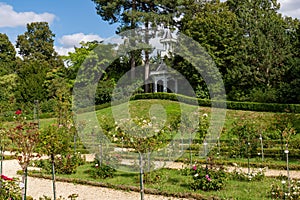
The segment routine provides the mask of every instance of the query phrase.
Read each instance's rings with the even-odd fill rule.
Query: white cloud
[[[55,51],[60,55],[68,55],[69,52],[75,52],[75,51],[74,47],[69,47],[69,48],[58,46],[54,46]]]
[[[75,33],[77,34],[67,35],[66,35],[59,39],[59,41],[63,46],[68,48],[70,47],[74,47],[74,46],[78,47],[80,46],[80,42],[85,42],[97,40],[97,41],[101,41],[103,40],[99,35],[91,34],[86,35],[83,33]]]
[[[281,5],[280,13],[281,11],[284,15],[291,16],[291,17],[300,19],[300,1],[298,0],[278,0],[278,1]]]
[[[56,52],[60,55],[68,55],[68,52],[75,52],[74,47],[81,47],[80,42],[96,41],[100,41],[104,40],[98,35],[93,34],[89,34],[85,35],[84,33],[74,33],[76,34],[66,35],[65,35],[58,40],[61,45],[62,46],[55,46],[55,48]]]
[[[50,13],[44,12],[46,13],[39,14],[32,12],[18,12],[14,11],[12,6],[2,3],[0,3],[0,28],[3,27],[11,27],[26,26],[27,23],[36,22],[41,22],[41,21],[50,23],[51,24],[55,18],[55,15]]]

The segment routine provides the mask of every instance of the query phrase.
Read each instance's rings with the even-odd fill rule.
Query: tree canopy
[[[300,103],[300,26],[299,19],[295,19],[281,15],[279,11],[281,5],[275,0],[259,0],[255,1],[241,0],[214,1],[172,0],[155,1],[137,0],[120,0],[114,1],[92,0],[95,4],[97,14],[104,20],[111,24],[115,23],[119,25],[115,32],[120,33],[126,30],[135,29],[137,34],[144,37],[138,39],[147,45],[151,37],[163,35],[159,33],[165,28],[176,29],[197,41],[210,55],[222,75],[226,90],[228,100],[239,101],[271,102],[282,103]],[[144,64],[145,68],[144,78],[147,79],[150,71],[150,62],[158,62],[161,57],[152,57],[151,50],[147,48],[130,52],[120,58],[114,54],[114,45],[96,41],[83,43],[67,56],[59,56],[54,48],[54,41],[55,35],[46,22],[34,22],[27,25],[25,32],[17,37],[16,46],[18,53],[6,34],[0,33],[0,86],[2,92],[0,96],[0,112],[15,109],[19,107],[31,109],[35,100],[39,100],[42,111],[54,111],[53,107],[62,103],[70,104],[72,92],[79,70],[83,65],[87,67],[86,71],[76,84],[80,84],[88,80],[100,81],[95,88],[95,104],[101,104],[111,100],[112,92],[118,81],[128,70],[132,70],[131,77],[134,78],[136,65]],[[197,96],[201,98],[210,98],[208,89],[203,78],[197,72],[190,62],[179,56],[171,58],[164,58],[165,63],[180,72],[189,82],[195,91]],[[115,60],[104,71],[103,68],[109,59],[107,56],[113,56]],[[137,39],[133,37],[127,42],[134,45]],[[66,67],[62,60],[69,64]],[[97,75],[102,74],[100,79]]]
[[[27,31],[23,34],[18,36],[16,46],[19,50],[19,55],[22,57],[23,61],[18,68],[17,72],[18,76],[17,83],[17,102],[32,103],[36,100],[43,101],[47,100],[46,89],[44,86],[46,79],[47,73],[56,68],[64,67],[63,62],[54,49],[54,35],[50,29],[48,23],[44,22],[34,22],[27,25]]]
[[[16,67],[16,53],[15,49],[13,45],[9,40],[8,36],[5,34],[0,33],[0,76],[6,75],[10,74],[14,72]]]

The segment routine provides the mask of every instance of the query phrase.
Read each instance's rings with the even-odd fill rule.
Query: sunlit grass
[[[197,193],[207,197],[214,196],[219,197],[223,199],[246,200],[267,200],[272,199],[268,196],[270,195],[271,185],[275,182],[279,184],[280,180],[273,178],[265,178],[261,181],[255,181],[249,182],[243,181],[227,180],[225,186],[222,190],[218,191],[195,191],[190,188],[190,183],[193,181],[191,176],[186,176],[182,174],[180,170],[172,169],[161,169],[157,172],[151,172],[160,174],[160,180],[150,184],[148,183],[145,184],[145,188],[150,189],[157,189],[158,191],[162,191],[170,193]],[[130,173],[119,171],[118,170],[113,178],[103,179],[95,179],[91,178],[88,172],[93,168],[93,164],[89,163],[78,167],[76,174],[68,175],[58,175],[58,177],[73,178],[97,182],[108,183],[113,185],[134,186],[139,187],[139,174],[135,173]]]

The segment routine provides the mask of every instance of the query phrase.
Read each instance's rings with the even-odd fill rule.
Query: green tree
[[[78,47],[75,47],[75,52],[70,52],[69,51],[68,56],[64,56],[62,57],[68,65],[67,72],[66,72],[68,79],[73,80],[75,80],[78,72],[80,68],[83,64],[88,55],[99,45],[102,45],[102,42],[94,41],[92,42],[81,42],[80,45],[82,46]]]
[[[24,185],[24,187],[22,190],[22,199],[26,199],[27,183],[27,169],[32,159],[36,157],[37,147],[39,142],[39,138],[40,132],[38,128],[38,124],[31,122],[25,121],[26,119],[24,116],[23,118],[21,113],[18,113],[16,117],[16,121],[12,128],[8,129],[7,135],[8,137],[15,146],[15,152],[17,157],[18,155],[18,160],[23,172],[22,181]]]
[[[185,34],[191,37],[196,41],[200,43],[210,55],[224,78],[227,73],[232,69],[235,62],[235,54],[239,47],[240,30],[237,23],[237,16],[232,12],[230,10],[228,6],[225,2],[215,1],[212,1],[199,4],[192,3],[186,6],[186,14],[180,22],[179,30],[180,30]],[[190,65],[178,63],[180,59],[176,59],[177,63],[174,66],[179,69],[181,73],[185,75],[194,88],[199,98],[208,98],[208,92],[202,77]],[[227,91],[231,91],[229,87],[226,87]]]
[[[7,75],[12,73],[15,72],[16,64],[16,52],[14,47],[10,41],[9,40],[6,34],[4,34],[0,33],[0,76]]]
[[[83,86],[91,80],[91,74],[95,74],[94,81],[98,81],[96,90],[95,99],[95,104],[101,104],[110,101],[112,96],[112,92],[116,85],[116,81],[120,79],[130,68],[129,60],[126,55],[121,58],[117,58],[113,49],[114,45],[109,44],[105,44],[101,42],[94,41],[94,42],[81,43],[81,47],[75,49],[75,53],[69,53],[69,55],[64,57],[64,59],[68,64],[67,73],[67,77],[72,86],[76,78],[76,85],[78,86],[82,85]],[[86,69],[84,71],[80,71],[81,74],[77,77],[79,70],[81,67]],[[104,69],[106,65],[110,65],[105,70]],[[97,75],[101,74],[101,78]],[[113,61],[112,64],[108,62]]]
[[[46,80],[44,84],[46,89],[47,95],[49,100],[53,100],[55,102],[55,106],[53,110],[58,121],[57,123],[61,125],[65,125],[70,121],[71,113],[71,101],[72,95],[71,93],[72,83],[66,76],[66,68],[64,67],[62,68],[57,68],[47,73]]]
[[[291,20],[292,28],[294,25],[295,29],[290,29],[290,36],[292,41],[294,41],[293,46],[293,55],[292,59],[288,60],[289,65],[289,69],[286,72],[284,76],[283,81],[280,85],[279,90],[279,98],[280,102],[287,103],[299,103],[300,101],[300,24],[299,20],[295,19],[296,20]]]
[[[132,148],[138,153],[139,157],[140,182],[141,200],[144,200],[144,177],[145,159],[147,156],[147,154],[159,149],[165,146],[166,136],[167,128],[164,127],[165,130],[160,130],[161,127],[156,126],[151,124],[152,120],[136,118],[134,119],[123,119],[118,122],[118,126],[116,126],[116,134],[117,138],[122,138],[125,146]],[[147,164],[150,165],[150,163]]]
[[[25,59],[45,60],[49,62],[49,63],[52,68],[56,67],[61,66],[62,63],[54,49],[54,45],[53,44],[55,35],[52,32],[47,22],[32,22],[34,23],[27,24],[27,31],[23,34],[18,36],[17,40],[16,47],[19,48],[19,54]]]
[[[39,137],[40,141],[40,147],[41,153],[48,155],[50,157],[52,166],[52,171],[53,191],[54,199],[56,199],[56,195],[55,176],[55,165],[56,155],[65,156],[70,152],[71,152],[71,135],[70,133],[71,125],[69,129],[68,127],[69,124],[61,125],[56,125],[54,124],[47,127],[42,131]]]
[[[238,100],[267,101],[268,102],[277,101],[276,89],[281,81],[288,68],[287,61],[292,57],[292,46],[289,35],[290,27],[286,19],[277,13],[280,7],[276,0],[259,0],[255,1],[241,0],[228,0],[227,3],[232,11],[236,14],[239,26],[243,30],[241,37],[239,50],[235,56],[237,61],[228,76],[227,80],[232,80],[231,82],[227,82],[231,88],[236,89],[235,94],[231,94],[231,99]],[[239,98],[239,93],[248,98]]]
[[[34,100],[38,100],[41,102],[45,100],[47,96],[45,93],[44,83],[48,72],[55,68],[62,67],[64,66],[62,61],[55,51],[54,48],[53,39],[54,35],[46,22],[35,22],[27,25],[27,31],[23,34],[18,36],[17,41],[16,47],[19,48],[19,53],[22,57],[23,61],[17,71],[18,77],[18,81],[17,94],[19,102],[33,102]]]
[[[41,102],[45,100],[47,96],[46,91],[44,87],[44,84],[47,72],[47,68],[45,66],[49,65],[46,61],[36,60],[24,60],[20,69],[18,70],[17,75],[16,99],[18,103],[24,103],[28,105],[29,106],[34,100],[38,100]]]
[[[16,74],[10,74],[6,75],[0,76],[0,92],[1,90],[0,97],[0,109],[1,113],[3,111],[12,110],[15,104],[16,99],[15,96],[15,92],[17,76]]]
[[[178,4],[176,0],[153,1],[143,0],[135,0],[131,1],[127,0],[108,1],[102,0],[92,0],[96,5],[97,14],[101,16],[103,20],[107,21],[111,24],[116,23],[120,23],[117,32],[121,32],[125,30],[139,28],[144,27],[144,31],[143,38],[145,44],[148,44],[152,33],[150,33],[149,28],[153,28],[159,25],[171,25],[174,20],[175,10]],[[145,80],[149,79],[150,67],[150,53],[149,49],[144,49],[145,59]],[[138,52],[134,51],[130,53],[130,64],[132,73],[131,77],[134,77],[134,72],[136,64],[135,56]],[[132,36],[130,40],[130,45],[136,44]],[[149,89],[146,83],[145,87],[145,91],[148,93]]]

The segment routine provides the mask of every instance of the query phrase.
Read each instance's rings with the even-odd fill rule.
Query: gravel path
[[[73,184],[72,183],[56,182],[57,197],[62,196],[65,198],[72,194],[79,194],[78,200],[136,200],[140,199],[140,194],[136,192],[128,192],[124,191],[92,186]],[[44,195],[52,197],[52,184],[51,180],[28,177],[28,187],[27,194],[37,199]],[[3,168],[4,172],[3,174],[9,177],[21,177],[16,175],[16,171],[21,169],[19,165],[17,160],[5,160],[3,163]],[[179,200],[179,198],[175,198],[153,195],[149,195],[145,194],[145,200]],[[265,173],[266,176],[273,176],[286,175],[286,170],[279,170],[267,169]],[[179,169],[183,167],[183,163],[169,163],[166,167],[172,168]],[[290,171],[290,177],[296,179],[300,179],[300,171]],[[231,167],[227,167],[228,171],[231,171],[235,168]],[[244,168],[241,170],[245,171],[248,169]],[[88,161],[93,159],[87,158]]]
[[[287,176],[287,172],[286,170],[282,170],[270,169],[267,168],[265,172],[265,176],[273,177],[282,175]],[[290,178],[295,179],[300,179],[300,171],[292,170],[289,171]],[[175,169],[180,169],[184,166],[183,165],[182,163],[177,163],[175,162],[167,167]],[[227,166],[226,169],[229,173],[230,172],[234,171],[235,167]],[[249,170],[246,168],[242,168],[240,169],[244,172],[246,172]]]
[[[71,194],[79,194],[78,200],[140,200],[140,194],[136,192],[129,192],[99,187],[71,184],[73,183],[56,182],[57,197],[62,196],[66,198]],[[41,179],[36,178],[28,177],[28,186],[27,195],[31,196],[36,199],[45,195],[51,197],[53,196],[52,191],[52,184],[51,180]],[[19,165],[17,160],[5,160],[3,164],[4,173],[3,174],[9,177],[20,177],[16,173],[16,171],[21,169]],[[149,195],[145,194],[145,200],[179,200],[179,198],[175,198],[159,196],[155,195]],[[187,200],[186,198],[181,200]]]

